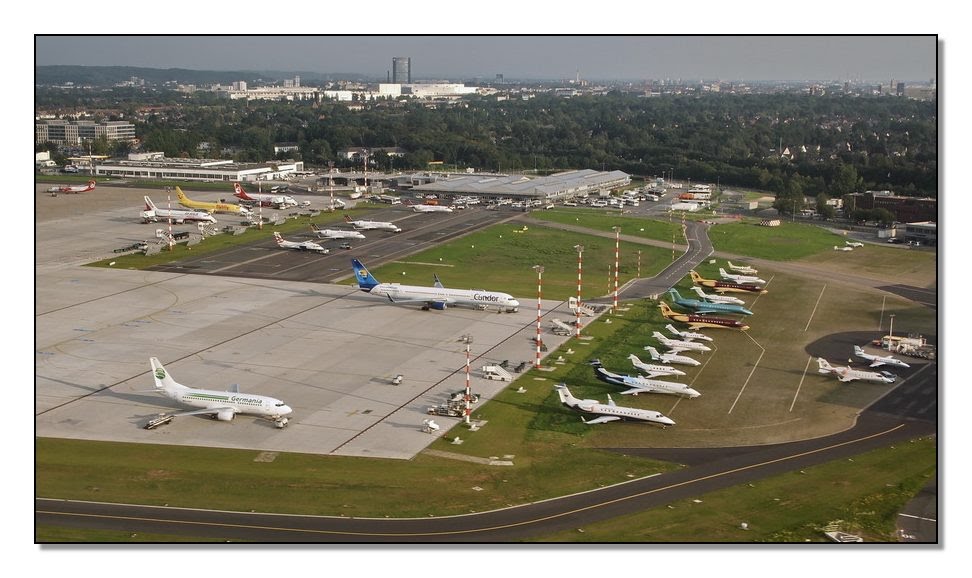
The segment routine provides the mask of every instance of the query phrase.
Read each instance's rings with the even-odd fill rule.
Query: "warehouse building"
[[[125,160],[105,160],[94,164],[94,175],[99,176],[132,179],[161,179],[195,181],[249,182],[263,180],[280,180],[303,170],[303,161],[285,161],[266,163],[238,163],[230,160],[208,159],[168,159],[161,153],[145,153],[143,154],[132,154]]]
[[[439,177],[430,174],[420,178],[410,176],[410,183],[400,183],[400,185],[415,184],[411,188],[417,192],[440,195],[475,196],[486,201],[503,199],[552,201],[597,194],[630,185],[630,175],[620,171],[611,171],[605,172],[586,169],[563,172],[548,176],[531,178],[521,175],[490,175],[476,174],[446,175]]]

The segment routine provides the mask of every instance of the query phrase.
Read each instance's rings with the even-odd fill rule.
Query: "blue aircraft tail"
[[[369,292],[380,283],[376,278],[372,276],[365,266],[361,262],[356,259],[352,258],[352,266],[355,274],[355,278],[359,287],[363,291]]]

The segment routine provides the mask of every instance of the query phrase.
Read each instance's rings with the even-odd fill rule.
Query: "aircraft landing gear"
[[[289,419],[285,417],[281,418],[279,418],[274,421],[274,425],[279,429],[283,429],[289,422]]]

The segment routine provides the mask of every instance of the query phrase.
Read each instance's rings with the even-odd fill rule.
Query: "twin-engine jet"
[[[869,367],[875,367],[885,365],[892,365],[905,368],[910,368],[910,365],[890,355],[886,356],[879,356],[866,353],[861,347],[854,345],[854,351],[856,356],[872,362]]]
[[[680,340],[672,339],[657,331],[653,331],[653,337],[656,339],[672,352],[693,351],[711,351],[711,348],[701,343],[689,340]]]
[[[76,186],[67,185],[50,187],[47,191],[51,193],[58,193],[73,194],[87,192],[94,190],[96,187],[96,180],[90,180],[84,185],[74,185]]]
[[[210,212],[190,209],[180,209],[158,208],[148,196],[144,196],[145,206],[145,210],[141,212],[142,223],[156,222],[163,220],[170,220],[176,224],[182,224],[188,222],[201,222],[216,223],[217,221]]]
[[[365,235],[357,231],[348,231],[350,230],[320,228],[315,224],[311,224],[311,227],[318,237],[324,239],[366,239]]]
[[[391,222],[384,222],[365,220],[352,220],[349,215],[344,215],[344,220],[358,230],[388,230],[396,233],[401,232],[401,228]]]
[[[329,253],[330,250],[312,241],[308,241],[296,242],[284,240],[280,234],[281,233],[275,231],[273,234],[276,242],[280,248],[289,249],[293,249],[303,251],[310,251],[325,254]]]
[[[718,293],[732,292],[753,293],[758,293],[763,294],[769,291],[754,284],[746,283],[737,283],[719,280],[712,280],[704,278],[693,269],[690,274],[694,284],[714,289]]]
[[[667,323],[666,329],[676,336],[688,341],[696,340],[697,339],[712,342],[712,338],[703,334],[677,330],[673,325]]]
[[[627,357],[632,363],[635,368],[644,373],[646,378],[650,378],[669,375],[685,375],[685,372],[667,365],[662,365],[650,364],[643,362],[636,354],[631,354]]]
[[[279,209],[285,209],[291,207],[298,207],[297,201],[291,197],[286,195],[259,193],[248,193],[244,190],[239,182],[234,182],[234,196],[238,198],[243,202],[268,207],[273,207]]]
[[[845,366],[831,366],[824,358],[818,358],[818,373],[825,374],[836,374],[841,382],[847,382],[855,380],[875,381],[885,383],[893,383],[896,379],[895,375],[885,371],[879,372],[872,372],[853,369]]]
[[[690,329],[697,329],[705,327],[717,327],[744,330],[748,330],[749,326],[737,320],[715,317],[710,315],[679,313],[672,310],[666,302],[659,302],[659,308],[663,316],[670,320],[688,324]]]
[[[716,303],[682,297],[676,289],[672,288],[667,292],[673,303],[685,308],[691,309],[700,314],[717,313],[752,315],[752,311],[740,305],[727,303]]]
[[[592,425],[622,420],[641,421],[659,424],[664,427],[675,425],[674,421],[657,411],[617,406],[608,394],[608,404],[601,404],[595,400],[587,399],[583,400],[575,398],[563,383],[555,386],[562,404],[576,411],[589,414],[598,415],[595,419],[587,420],[582,419],[585,424]]]
[[[437,277],[434,287],[403,285],[396,283],[380,283],[358,259],[351,259],[357,285],[362,291],[383,297],[396,304],[422,304],[423,309],[445,310],[447,307],[458,306],[482,309],[494,308],[504,312],[517,312],[519,305],[519,301],[506,293],[478,290],[453,289],[442,286]]]
[[[658,350],[651,346],[647,346],[643,348],[648,351],[653,361],[658,361],[666,364],[675,363],[696,366],[702,364],[698,360],[682,355],[678,352],[669,352],[662,354],[657,351]]]
[[[596,378],[604,382],[629,388],[621,393],[625,395],[637,395],[641,393],[658,393],[678,395],[693,398],[697,397],[701,394],[686,384],[653,379],[638,376],[624,375],[611,372],[605,369],[599,359],[589,361],[594,369]]]
[[[447,206],[443,205],[415,204],[407,201],[404,203],[414,211],[423,213],[442,212],[452,213],[453,209]]]
[[[736,297],[721,295],[709,294],[705,293],[701,287],[695,285],[690,289],[698,295],[700,299],[707,302],[728,304],[745,305],[745,301]]]
[[[862,242],[851,241],[845,241],[846,246],[862,248],[865,246]]]
[[[731,261],[727,261],[728,265],[730,269],[741,274],[748,275],[755,275],[759,272],[751,266],[734,265]]]
[[[719,272],[723,279],[727,279],[738,283],[742,283],[764,285],[766,281],[758,277],[751,275],[733,274],[725,272],[725,269],[720,267]]]
[[[247,216],[251,215],[251,211],[247,208],[240,205],[217,202],[212,202],[196,201],[188,198],[178,185],[175,188],[179,202],[183,206],[193,209],[202,210],[209,212],[224,213]]]

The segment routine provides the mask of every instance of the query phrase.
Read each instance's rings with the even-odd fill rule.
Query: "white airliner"
[[[649,352],[653,361],[659,361],[666,364],[675,363],[697,366],[701,364],[700,362],[687,356],[679,355],[678,353],[672,352],[661,354],[652,346],[646,346],[644,349]]]
[[[759,272],[751,266],[743,266],[735,265],[730,261],[728,261],[728,265],[730,269],[739,273],[747,275],[755,275]]]
[[[59,193],[72,194],[93,191],[96,187],[96,181],[90,180],[84,185],[79,185],[73,186],[69,185],[55,186],[51,187],[46,191],[53,193]]]
[[[726,273],[725,269],[720,267],[719,272],[723,279],[728,279],[738,283],[747,284],[745,283],[754,284],[765,284],[766,281],[755,276]]]
[[[648,364],[644,362],[635,354],[630,354],[628,358],[637,369],[646,374],[645,377],[649,378],[668,375],[685,375],[685,372],[673,367],[665,365]]]
[[[696,285],[691,288],[702,300],[715,303],[746,305],[745,301],[738,298],[726,295],[705,294],[701,287]]]
[[[834,250],[837,251],[841,251],[848,252],[853,251],[853,248],[849,246],[839,247],[841,246],[834,246]]]
[[[854,345],[854,351],[856,356],[872,362],[869,367],[875,367],[883,365],[892,365],[905,368],[910,368],[910,365],[890,355],[886,356],[880,356],[868,354],[859,346]]]
[[[373,277],[361,262],[352,258],[352,264],[358,286],[363,291],[386,298],[393,303],[421,303],[424,309],[444,310],[450,306],[474,307],[480,309],[495,308],[507,312],[517,312],[520,303],[509,294],[482,290],[468,290],[445,288],[436,276],[436,284],[432,287],[403,285],[396,283],[381,283]]]
[[[576,411],[599,416],[588,421],[581,418],[585,424],[591,425],[623,420],[642,421],[659,424],[665,427],[676,424],[673,420],[656,411],[618,406],[613,401],[608,394],[608,404],[602,404],[594,400],[587,399],[581,400],[573,397],[566,385],[558,384],[556,388],[562,404]]]
[[[671,324],[667,324],[665,328],[678,337],[680,337],[684,340],[689,341],[697,339],[712,342],[712,338],[703,334],[685,331],[680,331]]]
[[[280,248],[289,249],[293,249],[303,251],[311,251],[326,254],[330,250],[312,241],[295,242],[284,240],[280,234],[276,230],[273,234],[277,244]]]
[[[878,372],[873,372],[857,370],[844,366],[831,366],[824,358],[818,358],[818,373],[825,374],[831,373],[836,374],[841,382],[847,382],[857,380],[876,381],[886,383],[892,383],[896,380],[896,376],[886,371]]]
[[[676,340],[668,338],[663,334],[657,331],[653,331],[653,336],[671,351],[677,353],[683,351],[711,351],[711,348],[701,343],[685,340]]]
[[[273,419],[280,428],[288,422],[286,416],[292,413],[292,409],[281,400],[265,396],[239,393],[238,386],[233,385],[229,391],[208,390],[191,388],[174,381],[157,358],[151,357],[150,362],[156,391],[169,398],[185,405],[202,409],[172,414],[168,417],[208,414],[219,421],[230,421],[238,414],[249,414]]]
[[[441,205],[415,204],[405,201],[406,206],[411,207],[413,211],[426,213],[433,212],[445,212],[452,213],[453,209],[447,206]]]
[[[845,242],[846,245],[852,247],[857,247],[861,248],[865,245],[862,242],[846,241]]]
[[[320,239],[365,239],[366,237],[361,233],[357,231],[353,231],[337,229],[321,229],[315,224],[310,225]]]
[[[256,193],[246,193],[239,182],[234,182],[234,196],[238,198],[242,201],[269,207],[274,207],[278,209],[285,209],[289,207],[298,207],[297,201],[289,196],[276,194]]]
[[[401,232],[401,228],[391,222],[382,222],[366,220],[352,220],[348,214],[344,216],[346,222],[352,225],[355,229],[362,230],[388,230],[396,233]]]
[[[187,209],[167,209],[158,208],[151,200],[148,196],[144,196],[145,206],[145,210],[141,212],[142,222],[146,223],[153,222],[157,222],[161,220],[171,220],[173,223],[180,224],[187,222],[201,222],[216,223],[217,221],[213,215],[206,211]]]

